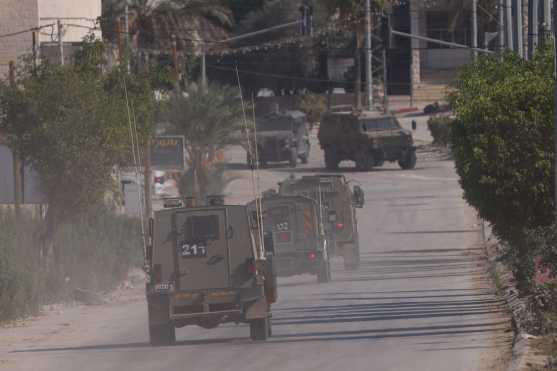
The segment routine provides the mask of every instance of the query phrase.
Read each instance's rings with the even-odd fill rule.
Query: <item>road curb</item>
[[[495,283],[499,292],[498,293],[503,299],[511,315],[512,327],[514,333],[512,351],[512,357],[506,371],[523,371],[530,370],[529,364],[529,360],[534,351],[529,341],[535,337],[527,333],[524,324],[525,320],[528,316],[528,308],[526,298],[519,297],[512,273],[509,268],[499,261],[501,255],[497,251],[499,247],[499,241],[490,239],[484,242],[484,251],[487,257],[490,271],[494,269],[491,279],[494,281],[493,273],[500,281]]]

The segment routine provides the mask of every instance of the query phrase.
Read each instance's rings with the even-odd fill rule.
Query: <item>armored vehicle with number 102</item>
[[[263,227],[266,234],[272,238],[275,251],[274,260],[274,266],[279,276],[289,276],[303,274],[312,274],[317,276],[318,282],[322,283],[331,281],[331,270],[328,249],[328,241],[324,229],[323,216],[320,212],[318,204],[312,199],[301,196],[282,196],[275,193],[267,192],[262,200]],[[254,200],[247,206],[251,210],[255,210],[256,204]]]

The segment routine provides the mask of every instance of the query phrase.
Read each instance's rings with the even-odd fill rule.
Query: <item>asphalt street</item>
[[[366,196],[366,207],[358,211],[362,263],[359,272],[345,272],[339,258],[333,261],[333,282],[319,285],[311,275],[279,279],[279,302],[273,309],[273,336],[269,341],[255,343],[249,340],[249,328],[245,325],[226,325],[213,330],[190,327],[177,330],[177,345],[170,347],[149,347],[147,333],[146,306],[140,295],[125,302],[106,306],[74,308],[67,325],[51,336],[34,341],[21,341],[14,335],[11,342],[0,342],[0,369],[64,371],[121,370],[147,371],[158,370],[240,371],[317,370],[321,371],[358,370],[390,371],[399,370],[503,370],[510,345],[509,321],[502,302],[496,297],[487,276],[482,251],[481,227],[473,210],[465,204],[452,161],[445,154],[425,145],[430,140],[422,118],[415,136],[420,148],[416,170],[402,171],[394,163],[370,172],[355,172],[350,163],[343,164],[340,172],[364,189]],[[309,164],[292,169],[274,165],[260,172],[261,189],[270,188],[286,176],[323,173],[323,155],[313,137],[313,149]],[[245,202],[251,198],[250,179],[242,149],[235,147],[226,152],[231,174],[241,177],[229,186],[227,193],[231,202]],[[1,329],[0,337],[9,334],[10,329]],[[63,323],[64,313],[56,317]],[[403,125],[411,125],[408,118]]]

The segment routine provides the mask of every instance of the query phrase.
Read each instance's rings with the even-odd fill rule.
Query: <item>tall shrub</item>
[[[532,60],[526,61],[509,52],[499,56],[484,57],[462,69],[456,81],[456,93],[451,97],[457,120],[450,130],[456,167],[466,200],[479,211],[480,216],[492,224],[497,235],[508,242],[511,247],[509,256],[513,258],[516,278],[525,289],[533,272],[532,258],[525,236],[526,229],[550,224],[554,217],[553,191],[554,187],[553,108],[553,94],[554,84],[552,51],[543,49]]]

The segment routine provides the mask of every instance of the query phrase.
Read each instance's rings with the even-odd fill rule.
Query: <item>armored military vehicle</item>
[[[326,217],[327,221],[325,228],[330,241],[329,253],[343,257],[345,270],[355,270],[359,268],[360,260],[359,238],[357,224],[357,220],[355,208],[363,208],[365,200],[363,190],[358,186],[354,186],[353,191],[343,175],[315,175],[298,178],[290,177],[279,184],[279,194],[284,195],[298,195],[308,197],[321,204],[323,208],[323,213]]]
[[[310,144],[308,126],[306,115],[299,111],[284,111],[271,113],[257,120],[257,154],[260,166],[265,166],[270,162],[281,162],[288,161],[291,167],[296,167],[298,158],[303,163],[307,163],[310,151]],[[255,161],[254,155],[246,148],[247,152],[247,162],[249,166],[253,166]]]
[[[301,196],[281,196],[276,193],[267,193],[261,201],[264,231],[272,239],[275,250],[274,265],[278,276],[289,276],[303,274],[312,274],[317,276],[318,282],[322,283],[331,281],[331,271],[328,250],[328,241],[324,229],[324,225],[318,205],[314,200]],[[255,210],[256,206],[255,200],[248,205],[248,209]]]
[[[393,116],[370,111],[347,111],[343,112],[328,112],[322,119],[318,134],[319,144],[324,151],[326,168],[330,170],[336,170],[340,162],[344,160],[350,160],[354,161],[358,170],[369,170],[377,166],[382,166],[385,161],[393,162],[398,161],[399,166],[403,169],[413,169],[416,164],[416,155],[411,132],[401,127],[397,119]]]
[[[270,306],[277,298],[276,278],[274,274],[272,258],[273,252],[272,239],[263,244],[260,235],[259,218],[248,213],[246,206],[225,206],[221,197],[209,198],[206,206],[195,207],[192,203],[186,207],[175,207],[158,211],[150,221],[150,243],[147,250],[147,266],[150,279],[146,286],[150,343],[154,345],[168,345],[175,342],[175,328],[191,325],[196,325],[209,329],[226,322],[249,322],[251,339],[256,340],[266,340],[271,333]]]

